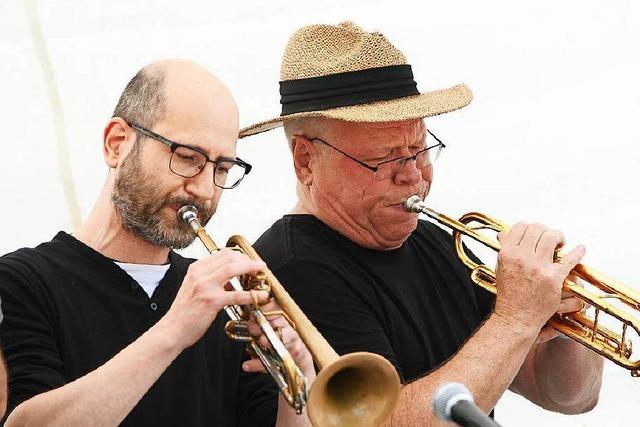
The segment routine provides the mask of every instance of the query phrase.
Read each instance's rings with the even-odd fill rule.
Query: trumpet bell
[[[400,387],[396,371],[392,364],[385,358],[376,354],[361,352],[356,352],[341,356],[333,363],[320,371],[314,382],[309,395],[308,406],[308,414],[314,425],[331,427],[344,426],[379,425],[387,419],[394,408],[399,397]]]

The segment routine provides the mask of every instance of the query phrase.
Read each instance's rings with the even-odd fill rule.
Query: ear
[[[111,168],[115,168],[131,149],[135,140],[136,136],[132,129],[122,118],[114,117],[107,124],[104,130],[103,137],[103,153],[106,164]]]
[[[306,186],[310,186],[313,180],[314,160],[317,155],[314,144],[310,141],[302,136],[294,135],[291,140],[295,172],[299,182]]]

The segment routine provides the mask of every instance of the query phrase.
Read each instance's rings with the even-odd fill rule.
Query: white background
[[[475,100],[465,110],[426,121],[448,146],[436,168],[436,180],[430,198],[434,207],[455,216],[472,209],[489,213],[511,223],[519,219],[539,220],[564,231],[570,244],[584,243],[589,251],[584,262],[638,288],[636,269],[640,231],[636,228],[640,119],[640,5],[632,0],[592,1],[402,1],[234,2],[194,1],[59,0],[39,3],[39,13],[56,80],[62,98],[73,175],[82,215],[86,216],[96,198],[107,172],[100,151],[102,129],[127,81],[141,66],[155,59],[170,57],[188,58],[204,64],[228,84],[240,106],[242,124],[279,114],[277,86],[280,58],[289,35],[300,26],[313,23],[334,23],[349,19],[369,30],[380,29],[407,55],[422,92],[464,82],[474,90]],[[22,0],[0,1],[0,195],[0,249],[2,253],[50,239],[59,229],[72,230],[62,191],[51,111]],[[239,155],[254,164],[255,169],[239,188],[227,193],[208,229],[220,241],[239,231],[252,240],[294,205],[294,178],[282,132],[278,130],[239,142]],[[541,425],[590,426],[637,424],[636,409],[640,400],[640,380],[633,379],[623,370],[608,363],[599,406],[589,414],[569,417],[547,412],[508,392],[497,406],[497,419],[505,426]]]

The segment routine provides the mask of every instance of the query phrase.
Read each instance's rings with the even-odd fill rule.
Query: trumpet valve
[[[245,290],[265,291],[270,293],[271,289],[269,284],[267,283],[266,276],[263,272],[258,272],[260,273],[245,276],[242,281],[242,285]]]
[[[249,332],[248,322],[245,320],[229,320],[225,325],[225,332],[228,337],[234,340],[244,342],[248,342],[252,340],[252,337]]]

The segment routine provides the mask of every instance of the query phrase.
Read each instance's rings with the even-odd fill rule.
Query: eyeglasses
[[[233,158],[221,157],[215,160],[211,160],[205,153],[196,148],[174,142],[156,133],[137,124],[129,123],[130,126],[142,134],[150,138],[160,142],[168,146],[171,151],[171,156],[169,162],[169,169],[174,173],[185,178],[192,178],[199,174],[205,167],[208,162],[212,163],[214,169],[213,182],[217,187],[225,189],[232,189],[238,186],[246,174],[250,172],[252,168],[250,164],[238,158]]]
[[[430,145],[427,140],[427,147],[419,151],[414,155],[406,157],[400,157],[384,161],[372,166],[360,160],[337,148],[320,138],[307,138],[311,141],[318,141],[326,145],[335,150],[369,170],[372,171],[376,180],[383,180],[394,176],[401,171],[405,164],[409,161],[414,160],[418,169],[424,169],[433,164],[446,146],[439,138],[434,135],[431,131],[427,130],[428,134],[436,141]]]

